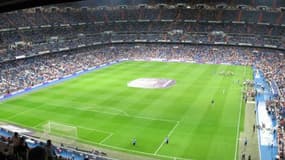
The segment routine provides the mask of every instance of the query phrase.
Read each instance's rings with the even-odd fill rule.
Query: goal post
[[[48,121],[47,123],[43,125],[43,132],[42,139],[46,139],[44,140],[50,139],[55,143],[62,144],[66,146],[70,146],[69,145],[74,147],[76,143],[78,136],[78,130],[76,126],[74,126],[62,123],[52,121]]]

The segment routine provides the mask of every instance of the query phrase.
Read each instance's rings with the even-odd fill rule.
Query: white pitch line
[[[150,117],[144,116],[129,116],[127,117],[142,119],[150,120],[157,121],[172,122],[172,123],[177,122],[177,121],[169,119],[157,118]]]
[[[47,123],[46,121],[42,122],[41,122],[33,126],[32,127],[32,128],[36,128]]]
[[[239,136],[238,138],[239,134],[240,122],[241,117],[242,103],[242,99],[243,101],[242,96],[241,94],[241,100],[240,104],[239,115],[238,121],[237,124],[238,122],[237,126],[236,139],[236,143],[235,148],[236,146],[235,153],[235,160],[237,159],[237,152],[238,148]],[[241,93],[242,95],[242,92]]]
[[[178,120],[177,122],[170,132],[168,133],[168,137],[170,137],[179,124],[180,123]],[[163,138],[163,140],[162,143],[160,145],[154,153],[154,155],[157,155],[157,153],[161,148],[165,142]]]
[[[200,85],[196,85],[194,84],[187,87],[192,88],[203,88],[206,86]],[[206,87],[209,89],[224,89],[224,87]],[[230,87],[227,89],[234,90],[238,90],[241,88],[235,87]]]
[[[112,112],[102,111],[94,109],[92,110],[88,110],[80,108],[70,107],[66,107],[59,104],[48,103],[55,107],[60,108],[65,108],[73,110],[85,111],[94,112],[106,114],[113,115],[118,115],[132,118],[143,119],[157,121],[172,122],[172,123],[177,122],[176,120],[166,119],[160,118],[156,118],[144,116],[133,116],[129,115],[121,114],[117,112]]]
[[[113,136],[113,133],[110,133],[109,135],[104,138],[104,139],[99,142],[99,144],[101,144],[105,142],[107,140],[112,136]]]
[[[33,129],[37,130],[37,128],[32,126],[28,126],[24,124],[22,124],[15,122],[5,119],[0,119],[0,121],[2,121],[8,123],[12,125],[15,125],[19,127],[24,127],[28,129]],[[34,125],[36,126],[40,124],[39,122],[38,124]]]
[[[116,150],[125,151],[133,153],[137,153],[138,154],[152,156],[165,158],[172,159],[187,160],[192,160],[191,158],[187,158],[179,157],[171,156],[159,154],[154,155],[153,153],[144,152],[135,150],[131,150],[126,148],[116,147],[118,146],[113,146],[105,144],[100,144],[92,141],[86,140],[81,140],[84,142],[91,143],[93,144],[102,146]]]
[[[52,103],[47,103],[55,107],[60,108],[66,108],[75,110],[84,111],[94,112],[107,114],[112,115],[117,115],[128,116],[128,114],[126,113],[123,112],[125,111],[119,111],[118,113],[118,109],[116,112],[104,111],[100,111],[102,110],[98,109],[98,107],[93,108],[90,106],[81,107],[77,108],[73,107],[66,107],[60,104]],[[112,110],[114,110],[113,108]]]
[[[99,132],[107,134],[113,134],[113,132],[110,132],[102,130],[96,129],[85,127],[75,125],[66,123],[60,123],[68,126],[75,126],[75,127],[83,129],[88,130]]]
[[[239,114],[238,118],[237,127],[236,137],[235,154],[234,160],[237,160],[238,144],[239,144],[239,130],[240,126],[241,114],[243,101],[242,90],[241,88],[240,101]],[[244,73],[243,78],[246,74],[246,69],[244,66]]]
[[[119,109],[112,107],[108,107],[111,109],[115,111],[117,111],[122,113],[126,116],[128,116],[130,115],[126,112],[120,109]]]
[[[103,143],[112,136],[114,135],[114,133],[100,130],[96,129],[94,129],[86,127],[77,127],[82,129],[91,130],[98,131],[98,132],[110,134],[108,136],[103,139],[103,140],[98,143],[98,142],[89,141],[89,140],[80,139],[80,141],[91,143],[107,147],[114,149],[136,153],[142,154],[145,155],[161,157],[166,158],[173,159],[190,160],[192,159],[190,159],[179,157],[171,156],[159,154],[155,154],[151,153],[138,151],[134,150],[130,150],[125,148],[117,147],[105,144]],[[36,125],[31,127],[29,127],[25,126],[25,125],[10,121],[11,120],[4,120],[4,119],[1,121],[7,122],[13,124],[15,124],[19,126],[24,126],[28,128],[37,130],[38,129],[34,126],[38,126],[40,124],[42,124],[42,122]],[[180,122],[178,121],[176,121],[176,124],[169,133],[168,136],[170,136],[174,131]],[[164,142],[163,140],[162,145]],[[156,118],[155,120],[157,120]]]
[[[80,126],[76,128],[81,128],[87,130],[95,131],[108,134],[114,134],[111,132],[105,131],[97,129],[90,128],[86,127],[85,127]]]
[[[93,104],[93,106],[88,105],[83,106],[85,107],[80,107],[80,110],[81,108],[84,112],[85,110],[87,111],[91,111],[95,110],[93,111],[108,109],[115,111],[119,113],[121,113],[126,116],[130,116],[129,115],[126,111],[112,107],[106,107],[108,108],[104,107],[93,107],[95,106],[97,106]],[[75,105],[83,105],[79,103],[69,102],[67,103],[70,104],[77,106]],[[101,112],[113,113],[114,112],[102,111]]]
[[[27,109],[21,112],[16,113],[6,118],[6,119],[10,119],[18,116],[25,113],[35,110],[39,108],[45,104],[44,102],[43,104],[41,104],[33,108]],[[10,105],[10,104],[8,105],[13,106],[15,105]]]
[[[154,120],[161,121],[172,122],[176,122],[176,120],[166,119],[160,118],[156,118],[144,116],[134,116],[130,115],[126,112],[122,110],[114,108],[115,107],[110,107],[111,110],[118,111],[116,112],[102,111],[97,107],[91,109],[91,106],[87,106],[82,108],[75,108],[65,107],[58,104],[53,104],[51,105],[59,106],[64,108],[68,108],[76,110],[88,111],[100,113],[112,115],[119,115],[128,117],[141,119]],[[102,108],[104,109],[103,106]],[[49,104],[51,104],[50,102]],[[123,114],[120,114],[121,113]]]

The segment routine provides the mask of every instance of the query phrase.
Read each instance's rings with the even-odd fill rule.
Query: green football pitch
[[[159,159],[184,159],[207,160],[235,159],[237,153],[238,139],[239,132],[243,130],[244,105],[242,99],[242,85],[238,83],[246,79],[252,79],[252,71],[250,67],[225,65],[198,64],[182,63],[143,62],[124,62],[106,67],[36,91],[4,101],[1,105],[0,119],[3,121],[40,131],[45,123],[52,121],[77,127],[78,133],[78,141],[98,146],[125,152],[155,157]],[[131,88],[127,86],[128,82],[140,78],[166,78],[176,80],[176,84],[170,88],[154,89]],[[223,76],[218,73],[225,71],[233,72],[234,76]],[[133,137],[137,140],[136,147],[131,144]],[[169,145],[163,142],[168,135]],[[212,99],[215,103],[211,104]]]

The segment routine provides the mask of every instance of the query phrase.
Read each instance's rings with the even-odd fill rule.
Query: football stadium
[[[118,0],[53,1],[14,0],[0,3],[0,148],[0,160],[221,160],[285,160],[284,144],[285,140],[285,10],[285,1],[281,0]]]

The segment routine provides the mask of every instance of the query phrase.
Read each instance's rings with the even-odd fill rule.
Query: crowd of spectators
[[[193,33],[200,32],[209,33],[213,31],[222,31],[227,34],[248,34],[253,35],[255,34],[263,36],[263,35],[274,36],[280,36],[284,35],[284,27],[278,26],[273,26],[250,24],[243,24],[221,23],[209,23],[205,22],[203,23],[199,23],[169,22],[163,22],[161,21],[145,22],[129,21],[127,22],[119,22],[100,24],[96,24],[92,23],[79,25],[75,24],[70,26],[54,26],[43,28],[44,27],[21,30],[4,31],[0,32],[1,38],[3,42],[7,44],[23,40],[27,41],[31,41],[35,43],[41,42],[46,40],[47,38],[55,36],[67,38],[75,37],[78,33],[89,34],[100,33],[105,31],[122,32],[128,33],[141,32],[145,33],[148,32],[168,32],[174,30],[181,30],[186,33],[190,32]]]
[[[70,149],[64,147],[66,146],[62,145],[56,145],[51,142],[53,141],[49,139],[45,142],[29,138],[30,137],[23,136],[16,132],[10,135],[10,131],[0,128],[1,132],[0,141],[0,159],[3,160],[106,160],[111,159],[106,157],[107,155],[106,153],[95,150],[88,151],[86,150],[81,150],[77,148],[73,149],[69,148]],[[2,135],[3,131],[6,133]],[[8,135],[5,134],[8,133]]]
[[[177,8],[169,7],[158,7],[160,8],[153,7],[149,8],[145,7],[138,8],[138,6],[129,6],[126,8],[115,7],[111,8],[110,7],[100,8],[64,8],[55,6],[53,7],[45,7],[27,10],[21,10],[14,12],[5,13],[0,15],[1,23],[0,28],[10,28],[17,27],[41,25],[54,24],[58,25],[61,24],[70,24],[86,22],[102,21],[104,22],[113,21],[146,19],[153,20],[168,20],[172,19],[177,21],[187,19],[187,20],[210,21],[241,21],[255,23],[261,23],[280,24],[285,23],[285,19],[282,15],[282,12],[275,10],[268,11],[264,10],[241,10],[236,8],[224,9],[217,9],[213,8],[209,9],[187,8],[175,7]]]
[[[240,36],[235,34],[231,34],[224,36],[219,35],[213,36],[207,33],[177,33],[167,32],[145,33],[137,33],[133,32],[125,33],[124,32],[118,33],[93,33],[91,29],[90,32],[86,31],[82,34],[78,33],[77,35],[73,34],[68,34],[64,37],[59,34],[59,36],[53,36],[57,34],[47,34],[45,40],[41,39],[36,40],[35,43],[31,43],[25,46],[20,45],[8,48],[1,54],[0,61],[12,60],[16,58],[15,57],[23,55],[27,56],[31,56],[43,51],[47,51],[51,52],[61,50],[59,49],[68,47],[70,49],[76,48],[81,45],[88,46],[94,45],[94,43],[103,43],[126,42],[133,42],[140,41],[157,42],[161,41],[174,42],[189,42],[193,44],[213,44],[220,43],[233,45],[246,44],[256,46],[270,45],[278,47],[285,47],[285,42],[284,44],[280,38],[270,39],[257,36],[252,36],[248,35]],[[68,33],[60,29],[55,32]],[[35,33],[35,35],[40,35],[40,31]]]
[[[145,40],[190,41],[194,43],[211,43],[222,42],[231,44],[246,43],[255,46],[262,46],[267,45],[281,48],[285,48],[285,42],[284,38],[285,28],[281,24],[285,23],[285,17],[282,12],[276,11],[265,11],[230,9],[207,9],[199,10],[196,8],[166,8],[168,7],[154,8],[143,7],[141,8],[132,7],[122,8],[118,7],[101,9],[97,8],[79,8],[43,7],[0,14],[0,46],[6,47],[8,50],[1,54],[0,61],[14,59],[16,56],[36,54],[41,51],[57,49],[66,47],[73,48],[79,45],[97,42],[110,42],[114,40],[126,41]],[[13,47],[15,42],[23,41],[30,43],[29,47]],[[209,36],[212,31],[217,31],[225,33],[225,36]],[[232,23],[232,21],[244,21],[250,23]],[[173,34],[173,30],[182,31],[178,34]],[[220,23],[213,23],[218,21]]]
[[[62,53],[55,54],[51,54],[27,59],[8,62],[0,64],[1,71],[0,72],[0,93],[5,93],[33,86],[33,85],[38,84],[62,77],[65,75],[71,74],[78,71],[83,70],[96,65],[112,60],[116,58],[112,53],[105,52],[98,50],[93,55],[93,51],[88,50],[83,52],[77,53],[82,50],[74,51]]]
[[[274,56],[267,56],[265,52],[258,56],[257,62],[258,61],[262,63],[257,63],[256,66],[263,71],[265,77],[268,81],[276,83],[279,89],[279,95],[276,97],[270,97],[270,99],[266,101],[266,109],[271,117],[277,121],[277,125],[273,127],[273,134],[277,134],[278,144],[278,156],[281,160],[285,158],[285,150],[284,146],[285,140],[285,118],[284,120],[285,114],[285,81],[285,58],[284,54],[277,54]]]
[[[29,146],[27,142],[25,137],[21,136],[16,132],[15,132],[13,136],[9,137],[6,137],[2,136],[0,142],[0,159],[3,160],[70,160],[72,159],[62,157],[58,153],[57,155],[58,149],[54,146],[52,145],[51,140],[47,140],[47,143],[41,143],[35,146]]]
[[[5,62],[0,64],[0,94],[6,94],[18,90],[23,89],[71,74],[95,66],[120,59],[128,59],[132,60],[136,59],[145,60],[157,59],[166,60],[173,60],[186,61],[200,63],[230,64],[239,65],[254,66],[262,71],[269,82],[275,81],[281,91],[278,97],[271,100],[268,104],[272,104],[271,101],[275,102],[272,111],[279,115],[280,127],[277,133],[282,133],[285,126],[281,128],[284,113],[285,83],[285,65],[285,55],[281,51],[275,50],[255,48],[241,47],[218,46],[204,45],[162,44],[146,44],[140,43],[138,44],[119,44],[95,46],[86,47],[58,53],[42,55],[24,59]],[[280,145],[283,144],[283,138],[281,143],[280,141]],[[284,135],[280,134],[279,137]]]

